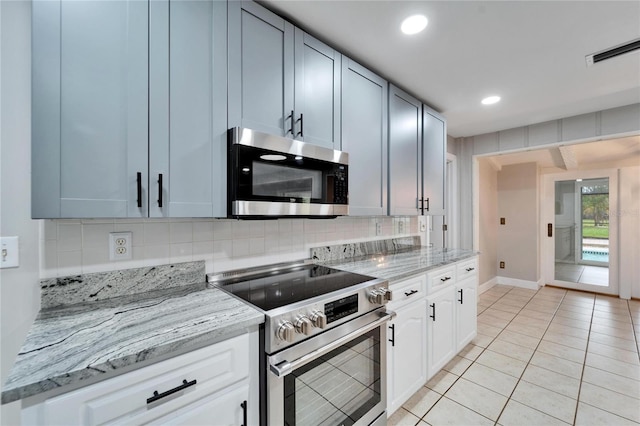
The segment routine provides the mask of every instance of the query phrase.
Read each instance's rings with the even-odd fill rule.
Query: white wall
[[[20,267],[0,270],[0,379],[4,382],[27,332],[39,309],[40,299],[38,282],[39,274],[39,223],[30,219],[30,35],[31,3],[24,1],[1,1],[0,6],[0,94],[0,236],[19,236],[19,249]],[[18,423],[18,402],[0,406],[0,424],[9,425]]]
[[[498,174],[492,163],[488,160],[478,160],[479,172],[479,248],[479,284],[486,284],[498,275],[498,260],[497,256],[498,250]]]
[[[505,261],[505,268],[498,270],[498,276],[535,283],[539,280],[538,237],[539,232],[538,221],[538,168],[536,163],[524,163],[502,167],[497,174],[497,182],[498,216],[505,219],[505,225],[498,225],[498,236],[497,253],[498,261]]]
[[[619,277],[622,297],[640,298],[640,256],[640,166],[628,167],[620,169],[620,189],[619,204],[620,208],[618,212],[612,212],[619,217],[620,236],[619,240],[620,248],[620,272]],[[627,293],[626,288],[631,290]]]

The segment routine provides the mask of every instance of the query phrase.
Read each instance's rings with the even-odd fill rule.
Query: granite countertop
[[[156,287],[131,295],[111,294],[108,299],[82,302],[43,309],[35,320],[2,391],[3,404],[90,379],[110,378],[113,371],[149,360],[164,359],[174,353],[179,354],[242,334],[249,328],[264,322],[264,314],[218,289],[208,288],[204,282],[175,286]],[[176,282],[174,270],[165,274],[168,282]],[[197,274],[202,282],[205,278],[203,261]],[[140,273],[155,282],[162,282],[157,275]],[[97,295],[96,291],[87,291],[85,298]],[[58,280],[56,287],[71,285]],[[43,307],[46,293],[43,289]],[[116,286],[110,285],[106,292]],[[43,283],[43,288],[52,284]]]
[[[476,256],[477,252],[471,250],[455,249],[437,249],[420,246],[407,246],[384,252],[368,254],[345,258],[340,256],[325,255],[326,253],[315,253],[315,262],[324,264],[334,268],[388,280],[391,283],[452,263]],[[340,250],[344,250],[345,244]]]

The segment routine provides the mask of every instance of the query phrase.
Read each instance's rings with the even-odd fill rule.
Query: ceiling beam
[[[559,149],[564,165],[565,170],[574,170],[578,168],[578,164],[573,147],[571,146],[561,146],[557,149]]]

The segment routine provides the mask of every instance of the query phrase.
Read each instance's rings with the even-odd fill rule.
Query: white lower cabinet
[[[387,369],[388,373],[387,388],[387,414],[391,414],[395,411],[414,393],[423,386],[427,379],[427,359],[425,355],[427,347],[427,319],[426,300],[423,298],[396,310],[397,317],[389,324],[387,348]]]
[[[455,290],[453,286],[449,286],[431,295],[427,296],[427,310],[428,314],[427,329],[427,358],[428,378],[430,378],[438,372],[448,361],[454,357],[456,353],[455,323],[456,317],[455,294]]]
[[[258,387],[258,330],[239,336],[72,391],[23,408],[22,413],[22,423],[43,425],[162,424],[216,425],[242,425],[246,414],[248,424],[257,424],[259,416]],[[148,400],[156,396],[155,400]]]
[[[456,284],[456,333],[457,345],[456,352],[460,351],[470,342],[476,337],[477,331],[477,276],[470,277]]]

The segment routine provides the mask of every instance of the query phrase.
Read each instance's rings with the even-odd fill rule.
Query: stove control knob
[[[323,329],[325,328],[327,323],[327,319],[325,314],[321,312],[316,310],[317,311],[313,311],[310,318],[314,326],[318,328]]]
[[[276,334],[279,339],[283,341],[289,342],[293,342],[295,335],[295,329],[292,323],[288,321],[283,321],[279,326]]]
[[[384,304],[386,303],[385,298],[385,290],[381,291],[378,289],[373,289],[369,294],[369,301],[374,304]]]
[[[305,335],[309,335],[310,334],[312,329],[312,325],[311,321],[307,316],[303,315],[296,319],[295,326],[295,328],[297,332]]]

